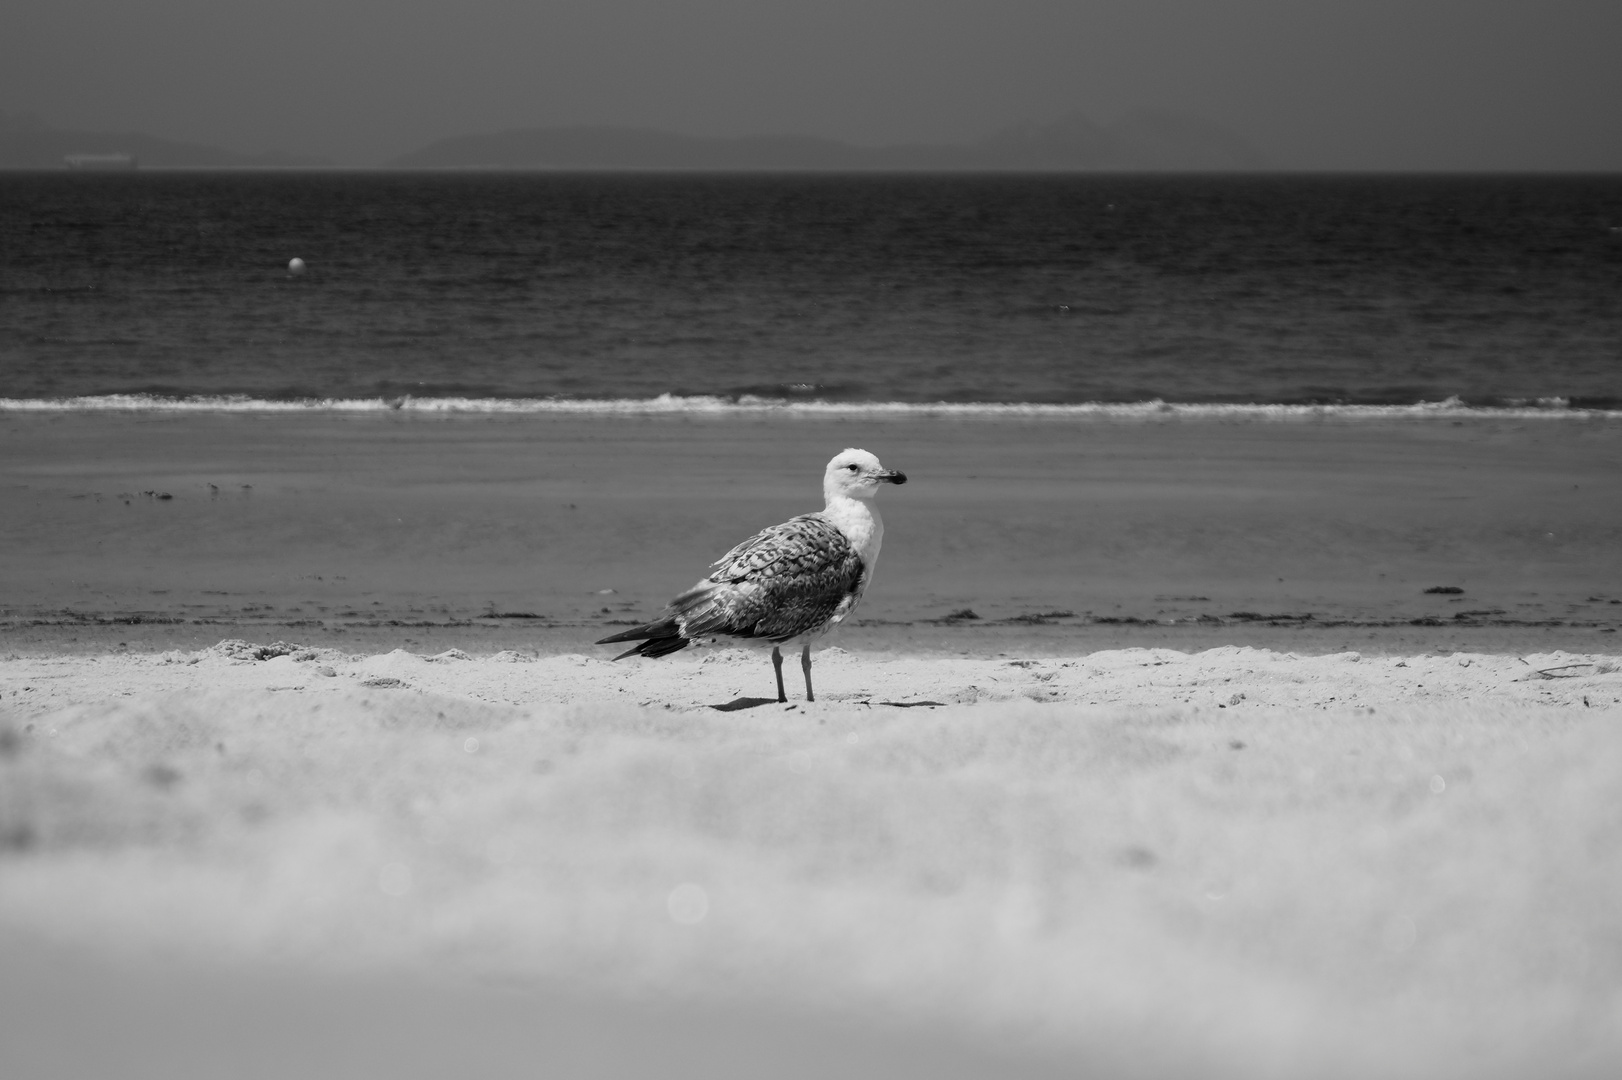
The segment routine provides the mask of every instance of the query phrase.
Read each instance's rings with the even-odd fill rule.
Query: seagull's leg
[[[803,645],[801,663],[804,674],[808,702],[814,702],[814,694],[812,690],[811,670],[812,664],[810,657],[809,643]]]
[[[777,682],[778,698],[779,703],[786,703],[787,700],[782,673],[783,657],[778,647],[774,645],[771,655]]]

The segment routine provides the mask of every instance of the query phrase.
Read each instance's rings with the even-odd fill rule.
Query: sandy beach
[[[0,420],[0,545],[0,1071],[8,1076],[403,1075],[639,1075],[1601,1076],[1622,1063],[1622,849],[1614,798],[1622,779],[1622,585],[1622,426],[1606,421],[1063,424],[958,420],[436,418],[405,415],[7,415]],[[655,609],[742,534],[813,507],[821,462],[843,445],[867,446],[912,481],[885,496],[885,555],[858,618],[816,652],[818,701],[778,704],[764,653],[720,646],[616,665],[591,640]]]
[[[357,1038],[419,1011],[470,1019],[498,1076],[515,1061],[618,1063],[584,1075],[651,1075],[654,1065],[624,1048],[645,1045],[687,1074],[747,1075],[790,1046],[817,1045],[802,1074],[1060,1075],[1087,1061],[1108,1075],[1599,1075],[1617,1061],[1622,995],[1614,898],[1622,884],[1613,794],[1622,778],[1622,666],[1614,655],[1301,656],[1247,648],[1120,650],[1075,657],[867,659],[834,647],[818,655],[819,701],[775,703],[763,655],[733,648],[616,665],[598,656],[372,654],[234,641],[196,652],[14,658],[1,662],[0,839],[7,1075],[69,1075],[134,1049],[156,1075],[207,1075],[237,1044],[190,1038],[191,1007],[248,1036],[274,1062],[275,1030],[318,1011],[354,1016],[353,1028],[323,1036],[338,1058],[298,1052],[327,1076]],[[83,1016],[123,1016],[132,1006],[173,1042],[129,1031],[59,1054]],[[411,1051],[427,1037],[394,1033],[369,1072],[432,1073]],[[569,1035],[538,1022],[563,1013]]]

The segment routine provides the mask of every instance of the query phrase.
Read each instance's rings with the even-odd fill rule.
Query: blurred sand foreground
[[[1617,657],[1567,654],[1302,657],[1241,647],[1197,653],[1134,649],[1065,658],[866,658],[833,648],[817,653],[818,702],[777,704],[763,653],[709,648],[650,663],[580,656],[358,654],[230,641],[199,652],[0,659],[0,1076],[1035,1076],[1039,1075],[1366,1076],[1616,1075],[1622,1061],[1622,673]]]

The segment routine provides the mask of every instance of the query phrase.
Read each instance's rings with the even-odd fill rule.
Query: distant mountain
[[[827,139],[789,136],[711,137],[687,136],[649,129],[601,127],[569,127],[517,130],[444,139],[386,163],[385,168],[445,169],[714,170],[883,170],[1162,171],[1253,170],[1267,167],[1264,157],[1240,136],[1210,121],[1167,113],[1139,113],[1109,125],[1098,125],[1077,112],[1048,125],[1021,125],[971,143],[861,147]]]
[[[118,167],[120,157],[131,159],[132,166],[160,168],[229,168],[320,167],[332,164],[324,159],[277,153],[242,154],[215,147],[169,140],[134,132],[95,132],[46,128],[30,118],[12,115],[0,127],[0,169],[61,169],[69,167],[68,158],[78,158],[82,167]]]
[[[447,138],[385,164],[385,168],[544,168],[615,169],[847,169],[867,167],[867,151],[831,140],[788,136],[725,138],[685,136],[647,129],[570,127],[564,128],[521,130]]]
[[[998,162],[996,167],[1039,170],[1253,170],[1267,167],[1266,158],[1243,138],[1220,125],[1199,118],[1160,112],[1141,112],[1107,125],[1097,125],[1081,113],[1073,113],[1049,125],[1027,125],[1005,130],[975,144],[975,149],[985,160]]]

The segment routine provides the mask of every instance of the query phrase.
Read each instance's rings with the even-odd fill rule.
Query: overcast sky
[[[1276,166],[1313,169],[1622,169],[1622,0],[593,0],[5,0],[0,20],[0,111],[34,114],[51,126],[146,133],[240,150],[319,154],[349,165],[369,165],[447,135],[580,123],[643,126],[694,134],[807,134],[865,143],[967,140],[1022,121],[1046,122],[1078,109],[1103,123],[1139,109],[1179,112],[1221,123],[1253,142]]]

